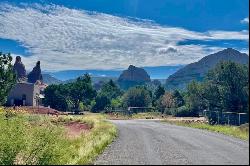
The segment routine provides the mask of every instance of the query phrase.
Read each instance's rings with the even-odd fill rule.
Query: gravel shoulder
[[[165,165],[196,164],[203,165],[210,164],[233,165],[237,164],[242,165],[249,165],[249,141],[245,141],[224,135],[203,130],[161,123],[153,120],[114,120],[112,121],[118,128],[119,136],[104,152],[103,154],[98,157],[94,164],[103,165],[133,165],[131,164],[140,165],[144,164],[151,165],[159,165],[163,164]]]

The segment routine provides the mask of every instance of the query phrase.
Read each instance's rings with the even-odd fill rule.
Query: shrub
[[[181,107],[174,109],[173,108],[172,115],[178,117],[183,117],[194,116],[194,113],[191,111],[185,106],[181,106]]]

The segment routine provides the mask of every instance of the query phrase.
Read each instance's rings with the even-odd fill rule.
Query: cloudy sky
[[[249,31],[249,0],[180,0],[176,1],[170,0],[80,0],[55,0],[51,1],[43,0],[12,0],[0,1],[0,51],[5,52],[11,52],[13,56],[21,55],[27,69],[31,69],[37,60],[40,60],[44,70],[52,71],[56,70],[105,69],[122,69],[126,68],[131,64],[138,66],[169,66],[187,64],[198,60],[207,55],[229,47],[248,53],[249,45],[248,39]]]

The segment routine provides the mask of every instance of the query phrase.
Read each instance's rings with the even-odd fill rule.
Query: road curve
[[[249,141],[245,141],[220,134],[202,130],[167,124],[150,120],[114,120],[116,121],[110,121],[117,125],[119,132],[118,138],[105,150],[103,154],[98,157],[94,164],[103,165],[133,165],[131,164],[140,165],[145,164],[156,165],[182,165],[186,164],[191,165],[191,164],[202,165],[210,164],[241,165],[249,165]]]

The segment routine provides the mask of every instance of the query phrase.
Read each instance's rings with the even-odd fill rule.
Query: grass
[[[104,116],[100,114],[90,114],[82,116],[63,116],[55,117],[43,115],[34,115],[23,113],[8,112],[6,119],[6,114],[2,107],[0,110],[0,159],[0,164],[3,165],[24,164],[47,165],[72,164],[91,164],[97,155],[101,153],[108,144],[116,137],[117,133],[116,127],[112,124],[106,121]],[[91,130],[74,139],[70,139],[66,136],[64,127],[62,122],[70,122],[75,121],[86,123],[93,128]]]
[[[162,118],[162,117],[161,113],[157,112],[144,112],[146,113],[142,113],[132,114],[132,119],[158,119]]]
[[[220,133],[238,138],[245,140],[249,140],[249,124],[245,124],[240,126],[236,126],[220,125],[212,125],[204,123],[200,123],[190,122],[189,123],[185,122],[177,121],[163,120],[163,122],[165,122],[176,125],[189,127],[201,129],[207,130]]]
[[[93,160],[96,157],[102,152],[107,145],[111,143],[113,139],[117,136],[117,131],[116,127],[112,124],[104,120],[104,116],[100,114],[90,114],[88,115],[83,117],[82,120],[88,123],[93,123],[94,127],[91,132],[88,133],[82,137],[78,139],[72,141],[72,145],[79,150],[76,157],[67,164],[91,164]]]

